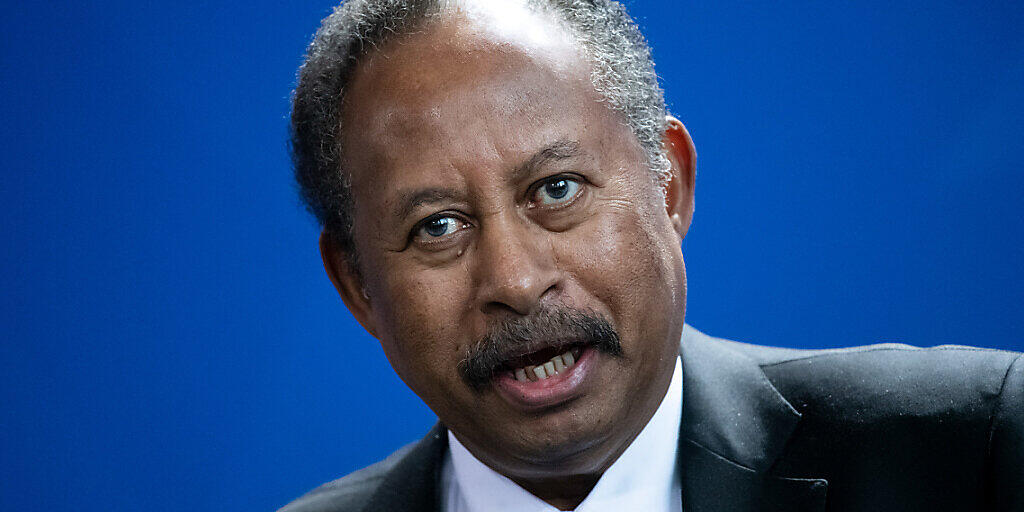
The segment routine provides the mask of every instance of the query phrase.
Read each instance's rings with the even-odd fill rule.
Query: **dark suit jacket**
[[[815,351],[762,347],[712,338],[686,326],[682,339],[683,407],[679,455],[684,510],[693,511],[1024,511],[1024,360],[1019,353],[955,346],[922,349],[894,344]],[[360,511],[439,511],[438,474],[448,443],[440,424],[421,440],[402,449],[381,462],[316,489],[283,508],[281,512]]]

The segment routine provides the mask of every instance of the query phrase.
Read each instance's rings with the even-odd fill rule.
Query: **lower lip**
[[[520,381],[507,371],[495,378],[494,383],[498,393],[513,405],[521,409],[532,411],[557,406],[575,398],[582,392],[583,385],[587,377],[592,371],[596,363],[596,351],[591,347],[586,347],[581,352],[575,364],[565,371],[549,377],[535,381]]]

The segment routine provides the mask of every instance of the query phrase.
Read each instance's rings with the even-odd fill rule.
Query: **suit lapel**
[[[441,508],[439,487],[440,481],[441,466],[448,443],[445,428],[438,423],[388,472],[363,510],[367,512],[380,511],[439,512]]]
[[[686,325],[684,329],[681,348],[683,367],[683,408],[679,449],[683,507],[687,511],[742,511],[823,510],[826,487],[825,480],[784,478],[768,474],[769,470],[784,448],[800,419],[800,415],[777,391],[754,361],[726,346],[725,342],[709,337]]]

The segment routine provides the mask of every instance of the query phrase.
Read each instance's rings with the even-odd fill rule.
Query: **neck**
[[[601,474],[594,475],[580,475],[568,477],[544,479],[513,479],[516,483],[529,492],[552,506],[564,511],[574,510],[589,494],[600,478]]]
[[[578,507],[591,492],[607,469],[618,459],[644,426],[640,424],[640,428],[633,432],[605,458],[605,462],[597,468],[594,472],[556,476],[510,477],[517,485],[559,510],[570,511]]]

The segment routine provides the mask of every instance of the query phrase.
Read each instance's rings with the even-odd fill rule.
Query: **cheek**
[[[388,273],[389,279],[383,279],[378,294],[384,298],[377,301],[380,307],[373,310],[382,328],[381,344],[389,361],[396,372],[408,386],[418,393],[438,388],[437,381],[457,378],[454,368],[465,351],[465,336],[459,332],[459,313],[464,302],[467,286],[464,272],[454,269],[447,271],[430,270],[408,271],[393,267]]]
[[[586,295],[591,296],[608,309],[625,341],[655,339],[665,336],[664,326],[672,324],[685,306],[685,276],[679,247],[675,244],[670,225],[662,226],[654,215],[644,216],[636,205],[623,203],[605,208],[587,223],[574,230],[560,247],[559,264],[573,275]],[[649,328],[662,329],[658,332],[650,332]]]

